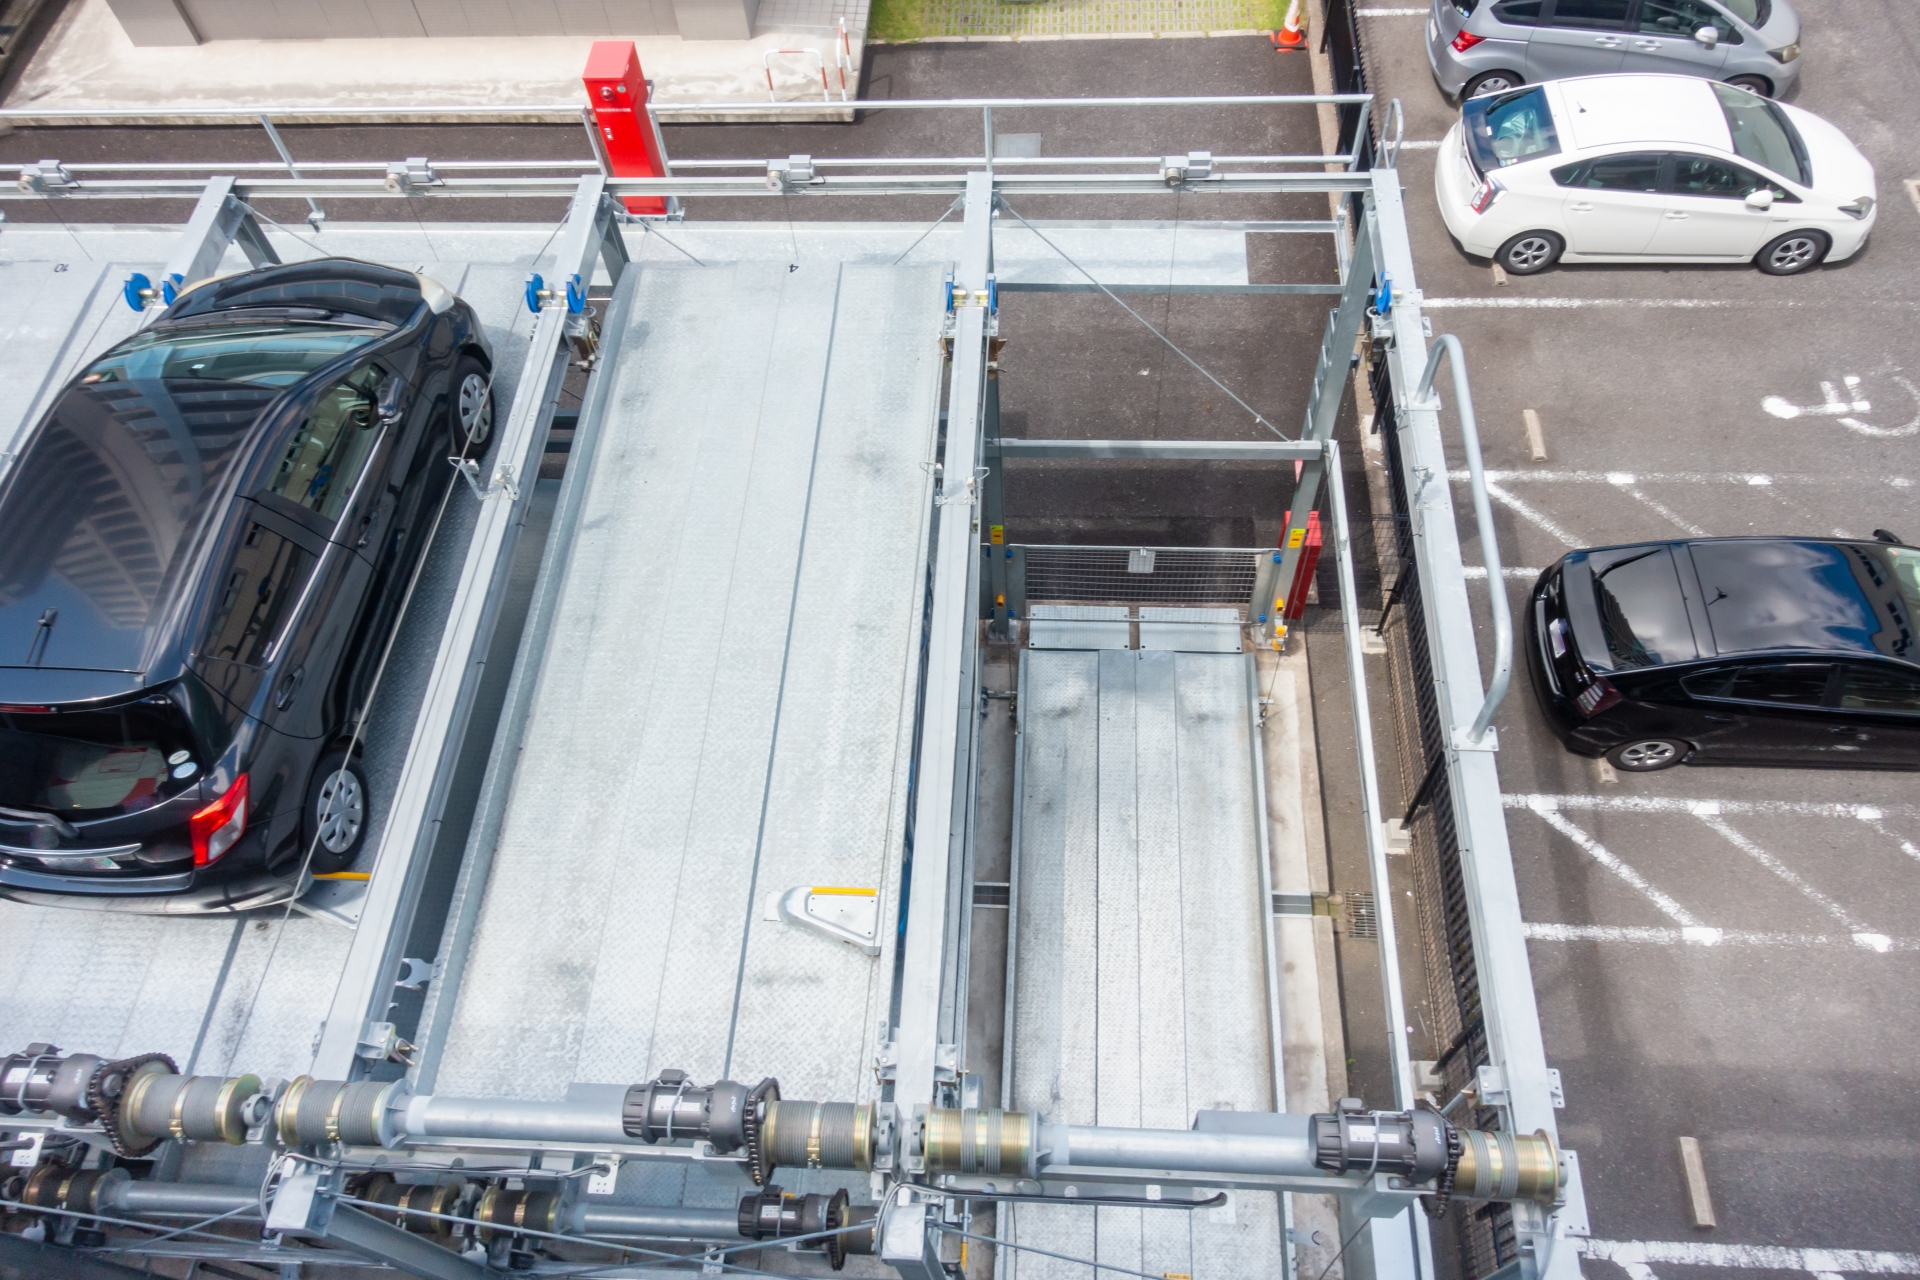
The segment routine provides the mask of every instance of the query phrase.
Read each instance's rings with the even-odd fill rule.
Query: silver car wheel
[[[1809,265],[1820,254],[1821,246],[1812,236],[1796,236],[1785,240],[1776,245],[1769,256],[1769,263],[1775,270],[1785,273],[1799,270]]]
[[[344,766],[324,780],[320,788],[316,812],[320,843],[330,854],[341,854],[351,848],[358,838],[365,821],[366,806],[364,789],[358,776],[350,769]]]
[[[1554,250],[1552,242],[1542,236],[1530,236],[1517,241],[1505,254],[1509,268],[1521,273],[1539,269],[1552,257]]]
[[[1480,80],[1475,87],[1471,97],[1478,97],[1503,92],[1516,86],[1504,76],[1493,75]]]
[[[471,444],[482,444],[489,436],[493,419],[493,407],[487,379],[477,373],[469,373],[462,381],[458,391],[457,403],[459,424],[466,441]]]
[[[1662,768],[1674,762],[1679,754],[1678,745],[1669,741],[1657,739],[1631,743],[1619,750],[1618,759],[1622,766],[1631,770],[1652,770]]]

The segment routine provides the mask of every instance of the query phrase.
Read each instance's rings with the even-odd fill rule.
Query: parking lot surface
[[[1520,673],[1499,718],[1500,768],[1550,1063],[1564,1075],[1563,1140],[1580,1151],[1594,1239],[1586,1247],[1593,1274],[1668,1278],[1724,1267],[1779,1271],[1920,1270],[1920,1127],[1909,1107],[1920,1077],[1911,1048],[1920,1032],[1920,794],[1911,773],[1686,768],[1629,776],[1564,751],[1545,724]],[[1700,535],[1795,534],[1867,537],[1878,527],[1920,542],[1920,371],[1913,338],[1920,329],[1920,208],[1908,180],[1919,177],[1920,8],[1876,0],[1804,0],[1802,106],[1840,126],[1877,167],[1881,216],[1871,245],[1851,263],[1781,280],[1745,267],[1565,267],[1503,282],[1451,244],[1433,203],[1435,145],[1458,114],[1433,85],[1424,54],[1424,12],[1361,9],[1371,88],[1405,103],[1409,146],[1401,162],[1420,281],[1436,331],[1459,334],[1468,355],[1510,598],[1518,618],[1535,574],[1571,547]],[[1717,1226],[1696,1228],[1680,1156],[1679,1137],[1700,1140]],[[1521,415],[1539,414],[1548,457],[1532,461]],[[1465,471],[1457,472],[1457,511],[1466,511]]]

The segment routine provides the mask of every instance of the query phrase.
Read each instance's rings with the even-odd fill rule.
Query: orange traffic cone
[[[1305,40],[1301,29],[1302,15],[1301,0],[1291,0],[1281,30],[1272,34],[1271,39],[1276,51],[1305,51]]]

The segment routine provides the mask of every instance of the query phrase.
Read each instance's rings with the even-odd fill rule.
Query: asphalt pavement
[[[1920,1120],[1914,1116],[1920,1012],[1920,789],[1911,773],[1684,767],[1653,775],[1619,775],[1559,747],[1520,676],[1499,717],[1500,767],[1549,1060],[1565,1079],[1561,1138],[1580,1151],[1594,1238],[1587,1266],[1592,1275],[1666,1280],[1720,1267],[1789,1271],[1920,1270]],[[1515,614],[1536,571],[1572,547],[1705,534],[1867,535],[1880,526],[1920,543],[1920,361],[1920,205],[1908,181],[1920,176],[1920,8],[1893,0],[1798,0],[1806,62],[1795,104],[1837,123],[1877,166],[1881,212],[1871,245],[1852,262],[1781,280],[1747,267],[1580,266],[1497,284],[1487,262],[1466,257],[1448,239],[1432,196],[1434,145],[1458,115],[1433,85],[1424,54],[1424,16],[1392,8],[1361,18],[1372,87],[1406,106],[1408,147],[1401,158],[1419,279],[1436,332],[1456,332],[1465,345]],[[1716,1227],[1696,1227],[1680,1158],[1681,1136],[1700,1140]],[[1532,408],[1542,420],[1547,459],[1531,461],[1521,415]],[[1845,1259],[1795,1250],[1892,1251]],[[1456,511],[1467,511],[1464,477],[1456,477]]]

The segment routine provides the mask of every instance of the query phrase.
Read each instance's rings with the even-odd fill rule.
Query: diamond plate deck
[[[606,339],[618,351],[615,383],[563,586],[434,1089],[447,1095],[561,1098],[571,1083],[624,1085],[676,1066],[701,1079],[778,1074],[788,1097],[870,1097],[873,1024],[884,1009],[892,946],[877,960],[813,932],[759,919],[767,896],[800,884],[862,885],[881,892],[881,920],[894,920],[905,796],[940,370],[941,277],[939,269],[744,262],[725,266],[645,265],[626,332]],[[663,1172],[649,1193],[681,1198]]]
[[[1023,761],[1013,1106],[1075,1124],[1188,1128],[1197,1109],[1273,1110],[1247,675],[1250,655],[1153,650],[1049,651],[1023,651],[1025,694],[1020,708]],[[1017,1207],[1013,1240],[1149,1274],[1185,1273],[1197,1280],[1280,1273],[1284,1254],[1278,1200],[1272,1193],[1234,1192],[1225,1207],[1198,1211]],[[1014,1253],[1009,1277],[1040,1280],[1089,1274],[1085,1266]]]

